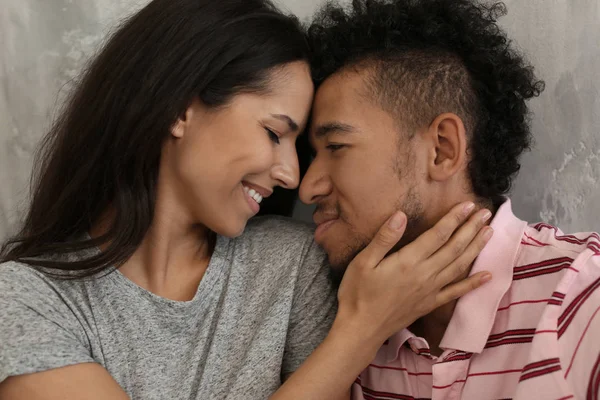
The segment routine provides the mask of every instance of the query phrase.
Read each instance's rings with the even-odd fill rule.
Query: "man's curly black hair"
[[[351,6],[345,8],[336,3],[328,3],[321,9],[308,29],[308,39],[313,52],[312,61],[313,78],[317,86],[334,73],[350,67],[369,67],[371,72],[365,80],[370,93],[382,108],[396,116],[402,126],[414,135],[416,129],[428,125],[439,115],[445,112],[453,112],[463,119],[469,140],[469,172],[475,194],[481,198],[496,202],[510,190],[512,180],[520,168],[519,156],[530,147],[531,139],[529,113],[526,100],[539,95],[544,90],[544,83],[536,78],[531,67],[515,49],[497,24],[497,18],[506,14],[506,7],[502,2],[487,3],[471,0],[354,0]]]

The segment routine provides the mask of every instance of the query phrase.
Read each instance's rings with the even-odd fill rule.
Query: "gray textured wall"
[[[597,184],[600,176],[600,83],[597,77],[600,70],[600,0],[506,0],[510,13],[503,21],[503,25],[538,68],[538,73],[547,83],[546,92],[531,104],[535,114],[533,126],[536,137],[536,148],[524,158],[522,173],[516,183],[513,198],[517,212],[524,218],[531,220],[544,220],[561,225],[566,230],[600,230],[600,189]],[[145,4],[148,0],[0,0],[0,185],[0,241],[13,229],[27,198],[27,186],[33,151],[68,89],[72,78],[76,76],[86,59],[92,54],[115,21]],[[281,5],[305,19],[313,12],[321,0],[279,0]],[[308,210],[300,207],[297,216],[306,217]]]
[[[600,0],[508,0],[509,14],[504,22],[506,29],[530,57],[542,78],[546,81],[546,91],[531,104],[534,112],[533,129],[536,140],[534,150],[523,158],[522,170],[514,188],[513,197],[516,209],[520,215],[531,220],[542,220],[559,225],[563,230],[596,231],[600,228]]]

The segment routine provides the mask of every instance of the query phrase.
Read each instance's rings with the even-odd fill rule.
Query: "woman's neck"
[[[216,242],[214,234],[203,228],[191,229],[187,232],[174,233],[157,225],[153,225],[148,232],[142,243],[132,256],[120,269],[121,273],[140,286],[162,297],[180,301],[192,300],[209,264]]]
[[[139,286],[159,296],[178,301],[187,301],[193,298],[210,261],[216,242],[216,235],[204,226],[191,223],[185,216],[183,210],[179,207],[168,206],[175,205],[158,195],[153,221],[141,243],[130,258],[119,268],[120,272]],[[93,238],[99,236],[109,228],[112,213],[109,209],[98,222],[92,227],[90,234]]]

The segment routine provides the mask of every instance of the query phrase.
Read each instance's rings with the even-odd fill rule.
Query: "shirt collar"
[[[493,278],[482,287],[471,292],[460,298],[441,342],[439,348],[459,350],[471,353],[480,353],[484,348],[492,328],[500,301],[511,286],[514,264],[527,223],[517,218],[512,211],[511,202],[508,198],[498,210],[490,225],[494,230],[494,234],[484,249],[477,258],[471,270],[470,275],[483,271],[488,271],[492,273]],[[409,339],[414,336],[407,328],[390,337],[386,350],[386,359],[390,362],[396,359],[401,346]]]
[[[404,344],[407,340],[416,336],[407,329],[403,329],[403,330],[395,334],[389,339],[387,344],[384,349],[385,353],[385,358],[387,363],[391,362],[397,358],[399,350]]]
[[[492,273],[492,280],[482,287],[467,294],[459,299],[449,324],[439,346],[444,349],[454,349],[472,353],[481,353],[485,346],[495,320],[497,309],[502,298],[511,286],[514,265],[520,246],[521,239],[527,226],[526,222],[519,219],[513,214],[510,200],[507,199],[499,209],[491,223],[494,233],[487,245],[476,260],[471,271],[470,275],[486,270]]]

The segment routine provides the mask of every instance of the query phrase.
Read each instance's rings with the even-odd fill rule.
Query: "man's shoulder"
[[[593,232],[564,233],[560,228],[547,223],[539,222],[540,223],[529,224],[525,231],[523,240],[524,244],[542,249],[551,250],[555,252],[562,252],[566,254],[579,254],[587,251],[600,256],[600,234]]]
[[[545,260],[533,265],[537,271],[547,271],[546,276],[561,275],[561,279],[553,290],[548,302],[546,315],[548,319],[546,327],[556,332],[554,338],[558,339],[558,358],[564,371],[564,376],[576,393],[583,394],[580,390],[588,387],[589,383],[600,376],[600,365],[598,337],[600,333],[600,234],[593,232],[565,233],[556,227],[545,223],[531,224],[525,232],[529,235],[528,242],[532,238],[537,241],[537,251],[546,255]],[[553,346],[541,341],[540,352],[545,352]],[[539,281],[540,286],[550,278],[546,278]],[[530,249],[536,249],[533,245],[523,245]],[[561,274],[554,272],[560,270]]]
[[[580,308],[596,309],[600,304],[600,234],[592,232],[565,233],[558,227],[545,223],[528,224],[521,242],[521,249],[518,263],[515,267],[515,276],[540,278],[535,285],[544,286],[551,282],[555,285],[552,297],[549,301],[549,305],[558,305],[560,309],[558,316],[559,336],[567,327]]]
[[[535,223],[527,226],[521,240],[519,259],[519,265],[526,265],[535,266],[539,264],[540,269],[546,263],[548,268],[551,263],[568,265],[568,268],[577,272],[583,268],[597,268],[600,251],[600,235],[595,232],[589,232],[565,233],[557,227],[546,223]]]

